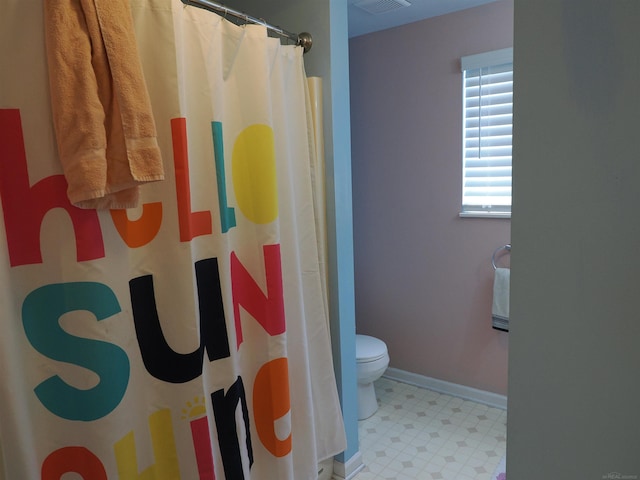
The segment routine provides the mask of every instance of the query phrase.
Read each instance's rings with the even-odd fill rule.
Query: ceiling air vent
[[[394,10],[411,6],[411,2],[404,0],[361,0],[353,4],[358,7],[369,13],[376,15]]]

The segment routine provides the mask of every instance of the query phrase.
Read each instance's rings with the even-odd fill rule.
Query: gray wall
[[[640,215],[640,158],[638,147],[640,64],[638,53],[640,42],[640,2],[633,0],[600,1],[515,0],[515,58],[514,209],[512,220],[512,330],[510,335],[507,475],[516,480],[566,479],[640,478]],[[622,476],[608,476],[615,471]]]
[[[494,274],[490,259],[494,250],[510,241],[510,223],[508,219],[460,218],[462,179],[462,80],[460,56],[513,46],[513,1],[503,0],[486,5],[350,39],[350,59],[356,284],[356,328],[359,333],[374,335],[385,341],[389,347],[391,367],[501,394],[507,394],[508,335],[491,328],[491,306]]]

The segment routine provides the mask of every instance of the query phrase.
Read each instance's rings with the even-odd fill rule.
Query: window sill
[[[476,212],[460,212],[459,215],[460,218],[492,218],[511,219],[511,212],[484,212],[478,211]]]

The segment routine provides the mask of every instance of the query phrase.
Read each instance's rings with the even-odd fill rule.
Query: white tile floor
[[[380,407],[372,417],[359,422],[359,441],[365,467],[356,476],[354,480],[489,480],[506,452],[506,411],[391,380],[383,377],[375,383],[376,393]]]

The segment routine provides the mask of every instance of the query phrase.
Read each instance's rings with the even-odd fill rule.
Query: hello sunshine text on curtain
[[[70,471],[85,479],[159,480],[190,479],[315,479],[317,460],[344,450],[344,436],[334,380],[318,262],[309,171],[310,143],[301,50],[267,38],[263,27],[238,27],[208,12],[184,6],[177,0],[138,0],[132,4],[144,71],[153,105],[167,180],[143,187],[139,209],[99,212],[72,207],[66,198],[66,185],[56,158],[49,107],[40,94],[30,94],[15,76],[34,77],[46,91],[46,77],[42,77],[44,54],[38,42],[25,42],[27,52],[2,48],[2,61],[29,53],[35,64],[18,63],[0,96],[0,197],[2,205],[0,228],[0,321],[3,331],[0,357],[5,377],[0,388],[0,438],[6,478],[57,480]],[[17,41],[28,33],[41,38],[41,18],[24,16],[19,28],[2,19],[3,30]],[[35,2],[11,2],[11,8],[18,12]]]

